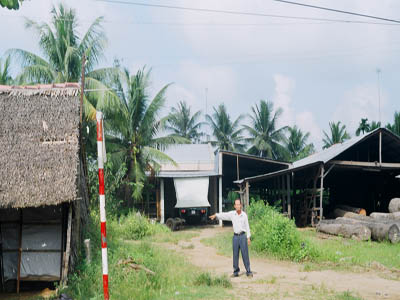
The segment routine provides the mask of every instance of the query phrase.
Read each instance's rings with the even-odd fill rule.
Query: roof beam
[[[328,162],[338,166],[342,166],[361,167],[372,167],[391,168],[400,168],[400,163],[386,163],[372,162],[352,161],[336,160],[332,160]]]

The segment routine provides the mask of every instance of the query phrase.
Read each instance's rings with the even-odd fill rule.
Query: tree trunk
[[[383,213],[375,212],[370,214],[370,217],[376,220],[389,221],[400,221],[400,212],[387,213]]]
[[[370,218],[364,215],[362,215],[352,212],[348,211],[338,208],[336,208],[333,213],[335,218],[342,217],[355,219],[360,220],[364,220],[368,221]]]
[[[129,209],[133,208],[132,185],[131,187],[130,183],[132,182],[131,174],[134,166],[133,159],[130,158],[127,163],[127,172],[125,180],[124,196],[125,204]]]
[[[371,239],[371,230],[367,227],[363,225],[343,224],[335,223],[329,224],[321,222],[317,225],[317,230],[326,233],[334,235],[339,235],[348,238],[353,238],[359,240],[367,240]]]
[[[358,208],[345,205],[339,205],[335,208],[343,209],[342,210],[355,213],[357,214],[366,216],[366,210],[363,208]]]
[[[371,230],[371,239],[378,241],[382,241],[386,239],[390,240],[393,243],[398,243],[400,240],[400,230],[399,228],[400,222],[396,223],[397,222],[380,222],[376,220],[371,218],[370,222],[366,220],[355,219],[344,217],[340,217],[334,220],[322,220],[321,223],[324,224],[349,224],[354,226],[359,225],[363,225]]]
[[[393,198],[390,202],[388,208],[389,212],[392,213],[396,212],[400,212],[400,198]]]

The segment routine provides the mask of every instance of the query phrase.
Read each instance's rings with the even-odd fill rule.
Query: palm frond
[[[102,27],[101,23],[102,23],[105,17],[98,17],[90,26],[88,30],[87,30],[78,47],[79,52],[81,55],[85,54],[87,61],[87,70],[90,72],[99,61],[103,54],[104,49],[107,43],[107,39]]]

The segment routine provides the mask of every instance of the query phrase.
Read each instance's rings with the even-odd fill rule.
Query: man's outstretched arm
[[[217,218],[219,220],[227,221],[231,221],[232,220],[232,216],[231,212],[227,212],[223,213],[217,213],[208,217],[212,220],[213,220]]]

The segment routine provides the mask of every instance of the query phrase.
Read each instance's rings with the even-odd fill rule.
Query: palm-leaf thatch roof
[[[75,200],[77,196],[77,181],[79,166],[79,120],[80,114],[79,85],[75,83],[68,83],[64,84],[41,85],[20,87],[0,86],[0,208],[10,207],[14,208],[35,207],[47,205],[54,205]]]

